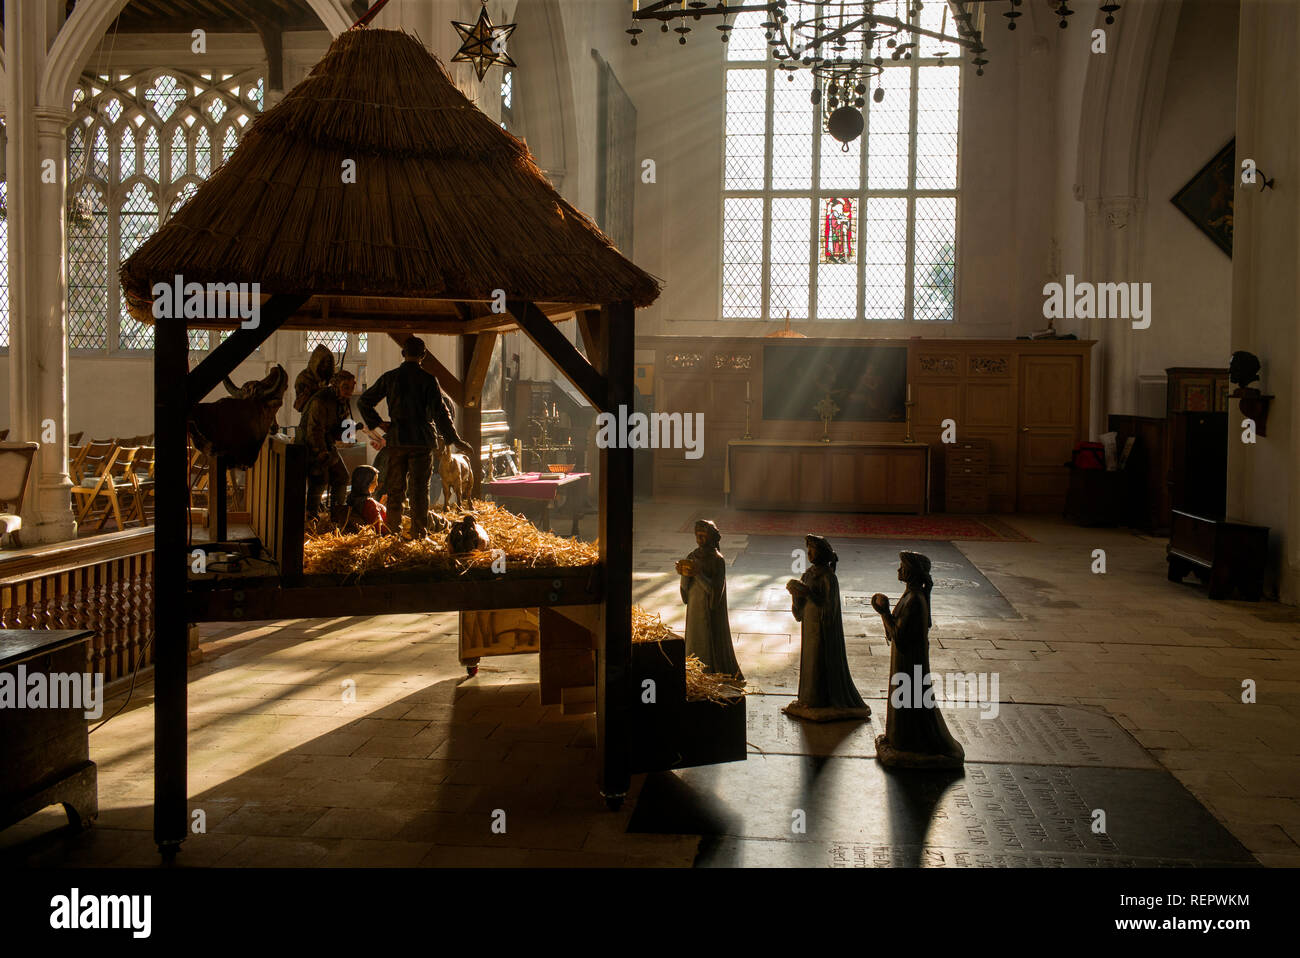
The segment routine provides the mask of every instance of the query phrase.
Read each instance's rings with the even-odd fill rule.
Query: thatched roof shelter
[[[192,198],[121,267],[122,284],[132,315],[151,323],[152,284],[183,276],[186,283],[260,283],[262,293],[310,296],[283,328],[387,329],[480,319],[475,328],[490,328],[492,291],[502,289],[511,300],[530,301],[550,317],[617,301],[647,306],[659,295],[659,283],[620,254],[589,218],[565,201],[549,183],[524,144],[484,114],[456,88],[442,64],[418,40],[402,32],[366,28],[343,32],[308,76],[248,129],[236,150]],[[239,322],[201,320],[188,325],[219,328]],[[355,183],[344,182],[347,160],[355,161]],[[514,325],[506,314],[500,326]]]

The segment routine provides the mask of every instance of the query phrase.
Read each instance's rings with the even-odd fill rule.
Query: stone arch
[[[1108,53],[1089,57],[1080,113],[1074,196],[1085,204],[1084,267],[1089,281],[1135,281],[1141,254],[1148,162],[1159,121],[1169,63],[1181,11],[1181,0],[1166,3],[1126,5],[1114,24],[1108,27]],[[1100,432],[1104,413],[1137,413],[1137,348],[1132,336],[1116,335],[1115,320],[1081,320],[1082,336],[1101,341],[1093,365],[1092,431]]]

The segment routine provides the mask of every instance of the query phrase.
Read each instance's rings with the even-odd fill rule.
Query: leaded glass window
[[[813,78],[808,70],[778,71],[768,53],[762,13],[737,14],[726,52],[722,254],[722,318],[777,321],[785,319],[951,321],[954,317],[958,123],[961,69],[953,48],[923,37],[914,58],[894,61],[882,46],[885,66],[864,97],[865,132],[846,146],[826,133],[820,108],[812,102]],[[909,16],[926,29],[939,31],[944,4],[929,3]],[[846,49],[845,58],[859,56],[860,51]]]
[[[125,309],[117,279],[120,264],[170,216],[235,148],[250,119],[262,108],[263,86],[256,70],[237,74],[189,74],[171,70],[151,70],[138,74],[86,75],[73,93],[73,119],[68,130],[68,249],[69,347],[80,350],[147,350],[153,348],[153,327],[136,322]],[[205,331],[190,331],[190,348],[203,352],[220,340]]]

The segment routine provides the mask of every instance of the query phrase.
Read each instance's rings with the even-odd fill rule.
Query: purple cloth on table
[[[546,500],[555,498],[559,487],[568,485],[578,480],[589,477],[589,473],[569,473],[562,479],[540,479],[538,473],[525,473],[520,475],[496,480],[486,484],[486,490],[496,496],[512,498]]]

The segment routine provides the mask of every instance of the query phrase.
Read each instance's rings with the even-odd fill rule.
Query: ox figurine
[[[287,372],[278,363],[264,379],[247,382],[236,390],[228,380],[224,383],[231,396],[214,402],[197,404],[190,415],[189,428],[196,444],[206,455],[223,457],[232,466],[248,468],[255,463],[265,440],[274,427],[288,384]]]

